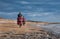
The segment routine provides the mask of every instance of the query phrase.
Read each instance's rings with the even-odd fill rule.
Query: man
[[[19,26],[20,27],[23,25],[25,25],[25,18],[22,16],[21,11],[18,15],[17,19],[17,23]]]

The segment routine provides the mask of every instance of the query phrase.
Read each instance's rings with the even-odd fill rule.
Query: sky
[[[20,11],[22,14],[26,19],[27,20],[39,21],[50,22],[60,22],[60,0],[0,0],[0,17],[8,19],[12,19],[16,20],[17,19],[17,15]]]

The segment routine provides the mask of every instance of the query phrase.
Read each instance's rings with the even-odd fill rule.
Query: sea
[[[60,24],[46,24],[48,25],[42,24],[31,24],[31,26],[38,27],[42,28],[47,31],[52,32],[55,34],[60,34]]]

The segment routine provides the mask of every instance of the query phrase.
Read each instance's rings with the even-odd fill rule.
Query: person
[[[23,15],[23,25],[25,25],[25,19]]]
[[[19,26],[20,27],[23,25],[25,25],[25,19],[21,13],[21,11],[18,15],[17,19],[17,23]]]

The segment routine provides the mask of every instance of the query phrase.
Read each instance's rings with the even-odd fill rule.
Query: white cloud
[[[0,1],[0,6],[2,6],[6,7],[11,5],[11,4],[3,2]]]
[[[15,8],[11,6],[13,5],[12,4],[4,2],[0,2],[0,9],[2,7],[1,11],[2,10],[13,10]]]
[[[55,5],[59,5],[60,3],[60,2],[49,2],[45,4]]]
[[[27,4],[42,4],[44,2],[34,2],[22,1],[16,1],[16,3]]]
[[[42,12],[44,13],[36,12],[23,12],[21,13],[27,16],[35,17],[40,16],[48,16],[53,15],[53,12],[49,13],[51,12]],[[0,14],[9,15],[16,15],[20,12],[0,12]]]
[[[54,20],[56,23],[58,20],[60,20],[59,16],[54,15],[54,12],[43,12],[43,13],[40,13],[40,12],[29,12],[29,13],[28,12],[22,12],[23,15],[27,17],[31,17],[29,18],[30,20],[35,20],[35,21],[50,21],[53,22]],[[4,15],[4,16],[7,16],[10,17],[10,18],[17,17],[17,15],[19,12],[10,12],[9,14],[8,12],[0,12],[0,15]],[[28,18],[27,19],[28,19]]]
[[[48,1],[44,1],[40,2],[42,1],[37,2],[33,2],[21,1],[19,3],[19,1],[16,3],[27,4],[45,4],[56,5],[60,4],[60,2],[54,2]]]
[[[16,8],[11,7],[6,7],[8,8],[4,8],[4,10],[12,10]]]
[[[29,4],[29,2],[25,1],[21,1],[22,4]]]
[[[32,6],[26,6],[27,9],[32,9]]]
[[[41,21],[53,22],[58,22],[58,20],[60,20],[59,16],[56,17],[55,12],[45,12],[41,13],[35,12],[37,13],[33,12],[29,14],[25,14],[29,17],[30,17],[30,20]]]
[[[19,13],[17,12],[0,12],[0,16],[1,14],[4,15],[17,15]]]
[[[42,8],[37,8],[37,11],[46,11]]]
[[[25,1],[16,1],[16,3],[27,4],[29,4],[29,2]]]
[[[28,14],[26,13],[28,16],[36,17],[37,16],[47,16],[53,14],[52,12],[32,12]]]
[[[25,10],[32,9],[32,6],[22,6],[21,9],[27,9]]]
[[[46,16],[53,14],[53,12],[45,12],[41,15]]]
[[[43,16],[40,14],[30,14],[28,15],[34,17],[39,16]]]

